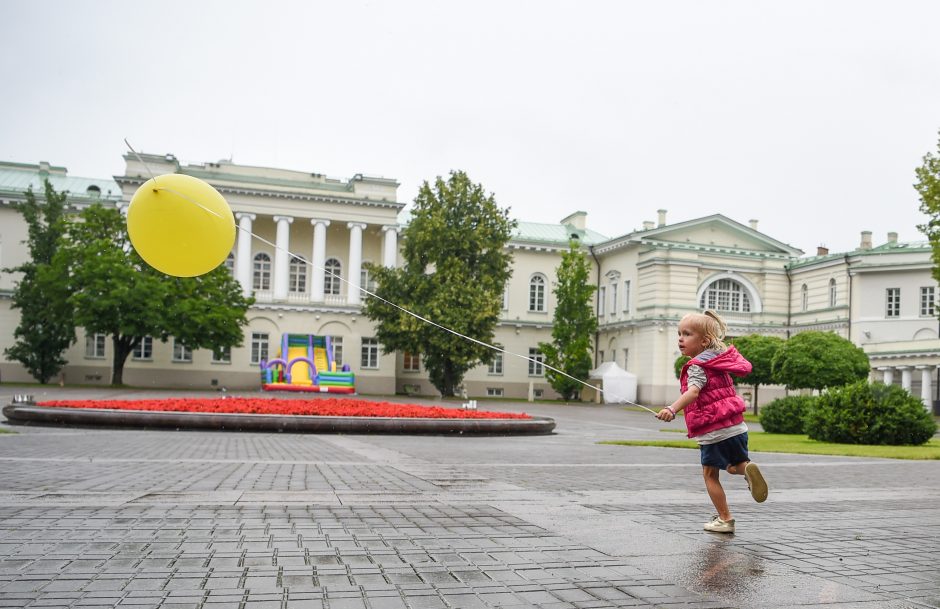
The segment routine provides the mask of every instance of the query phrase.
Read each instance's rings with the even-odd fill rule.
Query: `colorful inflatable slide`
[[[350,372],[348,365],[343,365],[341,370],[337,369],[330,337],[295,334],[283,334],[282,339],[281,357],[261,362],[262,390],[275,390],[344,393],[355,393],[354,373]]]

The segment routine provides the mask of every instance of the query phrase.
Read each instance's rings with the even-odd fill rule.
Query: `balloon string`
[[[137,152],[131,145],[125,137],[124,141],[127,146],[130,150],[137,158],[139,162],[143,165],[150,175],[156,185],[158,183],[157,179],[147,164],[141,157]]]
[[[593,389],[601,395],[606,395],[614,399],[643,409],[655,415],[656,411],[584,381],[548,364],[543,361],[510,351],[502,347],[490,344],[447,327],[388,300],[362,286],[358,286],[327,269],[319,267],[260,236],[242,227],[236,223],[236,227],[241,231],[279,251],[286,253],[289,257],[297,259],[313,270],[323,272],[370,296],[423,322],[438,328],[461,338],[492,350],[538,364],[552,371],[589,388]],[[165,187],[159,187],[155,190],[162,190],[176,195],[209,213],[225,220],[224,216],[182,193]]]

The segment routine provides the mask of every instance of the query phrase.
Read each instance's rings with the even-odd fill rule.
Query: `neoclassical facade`
[[[642,227],[613,238],[588,228],[586,212],[576,212],[554,224],[521,222],[508,246],[513,256],[513,273],[504,296],[496,342],[508,352],[465,376],[466,394],[479,397],[548,398],[556,396],[545,380],[539,343],[549,341],[555,305],[553,287],[560,256],[574,238],[585,247],[593,263],[599,331],[595,339],[597,364],[611,360],[638,376],[638,401],[655,405],[669,403],[678,392],[672,364],[678,355],[675,336],[679,319],[686,313],[712,307],[724,314],[733,336],[758,332],[784,337],[809,329],[834,331],[862,346],[872,359],[872,378],[901,384],[928,402],[933,394],[940,353],[929,247],[925,244],[902,244],[890,232],[886,243],[875,248],[868,232],[853,252],[805,257],[801,251],[759,231],[756,219],[743,224],[718,214],[669,225],[666,210],[658,210],[658,221],[642,221]],[[237,241],[226,263],[246,293],[255,297],[242,345],[226,353],[192,352],[171,340],[165,343],[148,338],[126,363],[125,382],[138,386],[251,389],[259,386],[258,362],[273,356],[283,332],[332,336],[339,358],[355,372],[360,393],[435,395],[418,354],[383,353],[371,321],[361,315],[361,289],[372,285],[364,264],[398,265],[401,224],[407,221],[395,180],[358,175],[340,181],[314,173],[238,165],[230,162],[182,164],[172,155],[126,155],[124,173],[111,179],[74,178],[59,166],[0,163],[0,264],[11,267],[25,259],[25,225],[10,203],[19,200],[30,183],[38,193],[45,177],[59,190],[68,190],[72,210],[97,201],[125,209],[137,188],[151,176],[178,171],[208,181],[227,198],[239,226]],[[67,354],[64,383],[108,383],[110,372],[110,345],[105,336],[82,336]],[[10,346],[18,315],[8,306],[16,277],[0,276],[1,349]],[[19,365],[0,358],[0,379],[26,381],[30,378]],[[762,403],[782,391],[761,390]]]

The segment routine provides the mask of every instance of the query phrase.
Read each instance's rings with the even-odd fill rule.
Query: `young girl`
[[[736,392],[730,375],[745,376],[751,372],[752,365],[740,355],[733,345],[727,347],[723,341],[727,326],[716,312],[708,310],[701,314],[688,314],[680,321],[678,331],[678,345],[681,353],[692,358],[684,366],[680,375],[681,396],[671,405],[661,410],[656,416],[663,421],[673,421],[679,411],[685,410],[685,419],[689,437],[696,439],[699,445],[706,489],[717,513],[703,528],[709,532],[734,533],[735,522],[728,508],[725,492],[719,481],[719,470],[725,469],[732,474],[744,475],[752,495],[757,502],[765,501],[768,494],[768,487],[757,465],[748,459],[748,429],[742,417],[746,406]]]

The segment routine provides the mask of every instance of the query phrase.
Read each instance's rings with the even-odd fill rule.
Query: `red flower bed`
[[[203,399],[183,398],[132,400],[69,400],[40,402],[39,406],[54,407],[182,412],[297,415],[374,417],[418,418],[505,419],[530,419],[530,415],[525,414],[492,412],[385,402],[377,402],[346,398],[321,398],[313,400],[289,400],[285,399],[232,397]]]

